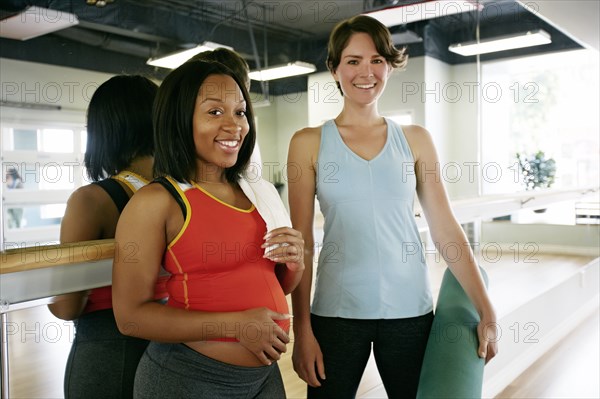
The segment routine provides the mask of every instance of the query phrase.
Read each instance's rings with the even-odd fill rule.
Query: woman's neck
[[[342,110],[335,120],[339,126],[347,125],[360,126],[372,126],[380,124],[383,122],[383,117],[378,112],[377,105],[376,103],[365,105],[359,105],[346,101]]]
[[[225,170],[217,167],[213,165],[203,165],[198,168],[194,180],[199,183],[218,184],[224,184],[228,183],[228,181],[225,174]]]
[[[154,158],[151,156],[143,156],[141,157],[136,157],[129,165],[126,169],[141,176],[147,180],[153,180],[153,164]]]

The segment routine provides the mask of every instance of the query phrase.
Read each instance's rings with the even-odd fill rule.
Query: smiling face
[[[355,33],[351,36],[341,54],[340,62],[336,69],[333,73],[333,77],[338,81],[345,96],[357,102],[365,104],[369,104],[375,101],[380,96],[384,89],[389,75],[392,69],[383,56],[379,54],[371,37],[366,33]]]
[[[241,90],[233,78],[227,75],[209,75],[200,87],[199,94],[196,100],[193,118],[193,134],[196,152],[201,172],[200,180],[215,179],[220,179],[225,169],[234,166],[237,160],[239,151],[249,130],[249,125],[246,116],[246,104]]]

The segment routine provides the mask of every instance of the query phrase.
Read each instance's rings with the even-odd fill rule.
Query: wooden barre
[[[92,262],[107,259],[112,259],[115,254],[115,243],[114,239],[103,239],[55,245],[38,245],[30,247],[15,248],[0,252],[0,275],[9,273],[54,267],[55,266],[73,264],[79,264],[83,262]]]

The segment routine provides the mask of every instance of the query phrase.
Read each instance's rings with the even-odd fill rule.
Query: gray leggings
[[[170,344],[151,342],[148,346],[138,366],[134,387],[134,398],[140,399],[195,398],[255,398],[274,399],[285,398],[285,392],[279,369],[276,362],[270,366],[256,367],[244,367],[227,364],[210,358],[201,354],[182,344]]]
[[[127,399],[132,397],[134,380],[138,363],[146,348],[148,341],[121,335],[117,327],[112,309],[106,309],[84,314],[76,322],[76,335],[68,359],[65,372],[64,387],[65,399],[95,399],[118,398]]]

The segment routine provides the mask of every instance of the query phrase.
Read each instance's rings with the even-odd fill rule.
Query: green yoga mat
[[[480,320],[479,316],[470,300],[450,270],[446,269],[442,281],[431,332],[429,338],[422,367],[417,398],[421,399],[436,398],[481,398],[485,360],[477,356],[478,342],[476,327]],[[487,287],[488,277],[484,270],[480,269]]]

